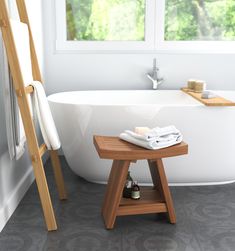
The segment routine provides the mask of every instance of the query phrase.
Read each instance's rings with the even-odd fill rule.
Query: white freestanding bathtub
[[[192,184],[219,184],[235,181],[235,107],[207,107],[181,91],[152,90],[148,91],[141,90],[139,91],[77,91],[54,94],[48,97],[49,102],[62,144],[62,148],[66,159],[71,169],[78,175],[90,181],[101,183],[106,182],[110,170],[111,160],[100,160],[93,145],[93,135],[118,135],[126,129],[133,129],[137,126],[147,126],[151,128],[158,126],[165,126],[173,124],[181,131],[184,137],[184,141],[188,143],[189,147],[189,155],[165,159],[164,161],[169,183],[183,185]],[[140,161],[130,167],[133,178],[141,183],[151,183],[151,179],[146,161]],[[235,100],[235,91],[224,91],[218,93],[231,100]]]

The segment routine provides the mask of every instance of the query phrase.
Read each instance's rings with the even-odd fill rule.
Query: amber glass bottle
[[[135,200],[141,199],[140,198],[140,188],[137,183],[138,182],[133,182],[131,193],[131,198]]]
[[[130,174],[130,171],[128,171],[128,173],[125,186],[123,192],[123,197],[126,198],[131,198],[132,188],[133,179],[132,178]]]

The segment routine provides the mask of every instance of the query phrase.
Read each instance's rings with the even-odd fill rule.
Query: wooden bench
[[[114,225],[117,216],[141,214],[166,212],[168,213],[169,219],[172,224],[176,223],[176,218],[172,200],[168,184],[163,165],[162,158],[177,156],[189,153],[188,152],[188,145],[183,142],[177,145],[159,150],[148,150],[134,145],[124,141],[116,137],[98,136],[94,136],[94,144],[101,159],[112,159],[113,161],[102,209],[102,213],[104,220],[107,229],[112,229]],[[154,187],[148,188],[150,187],[141,188],[141,196],[140,200],[134,200],[121,197],[125,184],[130,163],[138,160],[142,160],[144,159],[148,160],[149,167]]]

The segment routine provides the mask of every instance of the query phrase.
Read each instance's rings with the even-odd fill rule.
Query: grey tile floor
[[[31,187],[20,204],[5,228],[0,234],[0,251],[37,251],[41,250],[56,251],[68,251],[73,250],[80,251],[104,251],[108,250],[113,251],[186,251],[235,251],[235,184],[219,186],[189,187],[171,187],[172,194],[177,216],[177,224],[173,225],[169,224],[164,214],[154,215],[156,214],[122,217],[118,218],[114,229],[107,231],[104,227],[102,219],[100,215],[100,210],[105,188],[105,185],[92,184],[74,175],[67,166],[66,161],[61,157],[66,183],[69,195],[68,201],[64,202],[59,202],[49,161],[46,165],[46,172],[59,227],[58,231],[54,232],[47,232],[45,226],[35,182]]]

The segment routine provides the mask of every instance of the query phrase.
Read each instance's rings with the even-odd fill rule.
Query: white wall
[[[207,54],[209,55],[169,54],[77,54],[55,54],[55,17],[53,0],[43,0],[44,29],[45,63],[45,74],[48,94],[62,91],[92,89],[151,89],[151,84],[145,75],[147,71],[151,70],[153,57],[156,57],[162,74],[165,79],[165,83],[159,88],[166,89],[176,89],[182,87],[189,78],[194,78],[206,80],[208,84],[208,89],[235,89],[234,81],[235,79],[235,72],[234,68],[235,62],[235,55],[220,55],[222,54],[215,55]]]
[[[22,158],[18,161],[12,161],[10,160],[7,146],[6,129],[3,98],[2,86],[1,86],[0,99],[0,232],[14,211],[21,199],[24,195],[33,181],[34,177],[32,170],[31,162],[29,158],[27,150]],[[42,35],[42,8],[40,0],[27,0],[26,2],[28,9],[32,27],[33,33],[36,43],[36,48],[39,56],[41,68],[43,66]],[[0,58],[3,58],[2,51],[0,51]],[[13,12],[13,17],[17,17],[14,10]],[[0,68],[0,75],[2,76],[2,68]],[[2,84],[2,77],[0,81],[0,86]],[[15,2],[11,0],[11,4]]]

